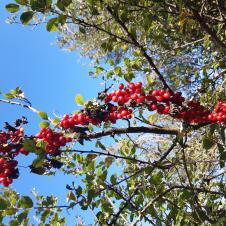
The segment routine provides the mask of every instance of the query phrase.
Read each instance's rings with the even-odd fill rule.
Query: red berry
[[[124,87],[124,84],[121,83],[119,86],[119,88],[121,91]]]
[[[170,98],[171,97],[170,92],[165,92],[163,95],[164,99],[166,99],[166,100]]]
[[[159,95],[159,91],[157,90],[153,90],[151,94],[154,96],[158,96]]]

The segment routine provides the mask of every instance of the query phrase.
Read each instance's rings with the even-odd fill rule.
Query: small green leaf
[[[32,165],[35,169],[36,168],[42,167],[45,159],[43,156],[44,155],[41,155],[39,156],[35,159],[33,160]]]
[[[79,26],[79,32],[82,32],[80,33],[85,34],[86,33],[85,29],[81,26]]]
[[[47,113],[40,111],[38,111],[38,115],[44,120],[48,120],[48,117]]]
[[[102,68],[103,67],[97,66],[96,69],[96,74],[98,75],[105,70]]]
[[[62,25],[64,25],[66,23],[67,17],[66,15],[60,14],[58,17],[58,22]]]
[[[157,114],[155,112],[153,115],[152,113],[149,117],[148,115],[148,120],[150,123],[154,123],[157,117]]]
[[[97,141],[96,142],[95,146],[100,148],[104,150],[106,150],[105,144],[104,146],[99,140]]]
[[[93,127],[90,123],[88,126],[89,131],[92,132],[94,131]]]
[[[218,150],[220,155],[220,167],[223,168],[225,164],[225,162],[224,162],[226,159],[226,153],[225,149],[223,145],[219,143],[217,143]]]
[[[34,13],[35,12],[29,11],[22,13],[20,17],[20,20],[23,25],[28,25],[31,20],[32,20]]]
[[[107,167],[107,168],[112,164],[113,160],[113,158],[111,157],[106,157],[104,163],[105,167]]]
[[[176,65],[176,73],[179,73],[180,71],[180,66],[178,65]]]
[[[107,63],[112,66],[114,66],[114,60],[112,59],[108,59]]]
[[[134,77],[134,73],[133,72],[129,72],[124,75],[124,79],[128,82],[131,82]]]
[[[211,137],[205,136],[203,140],[203,148],[207,150],[209,150],[214,144],[214,143],[213,139],[209,138]]]
[[[222,125],[222,127],[220,127],[220,136],[223,143],[224,145],[225,143],[225,129]]]
[[[28,215],[28,211],[25,211],[21,213],[17,216],[18,221],[20,222],[18,223],[21,223],[26,219]]]
[[[96,158],[98,156],[95,154],[88,154],[86,158],[87,161],[89,162]]]
[[[39,127],[42,128],[48,128],[49,127],[49,123],[45,121],[43,121],[39,123]]]
[[[112,184],[116,184],[117,182],[117,175],[116,174],[112,174],[110,178],[110,180]]]
[[[19,225],[19,221],[17,220],[11,220],[8,222],[8,226],[18,226]]]
[[[59,118],[55,118],[52,122],[53,125],[55,126],[59,124],[60,123],[60,119]]]
[[[83,98],[81,94],[77,94],[75,100],[78,105],[83,105],[84,101],[83,103]]]
[[[11,3],[9,5],[8,3],[5,7],[7,11],[11,13],[15,13],[15,12],[19,11],[19,5]]]
[[[80,186],[79,185],[77,189],[75,189],[77,197],[79,197],[82,193],[82,187]]]
[[[7,209],[8,205],[7,206],[7,201],[4,199],[0,197],[0,210],[4,210]]]
[[[148,85],[150,86],[154,84],[154,80],[153,80],[152,76],[149,75],[145,78],[147,78]]]
[[[56,31],[58,28],[58,19],[56,18],[52,18],[47,22],[46,27],[47,31],[52,32]]]
[[[117,68],[116,66],[114,70],[117,75],[121,74],[122,70],[120,66],[117,66]]]
[[[32,139],[27,139],[29,138],[25,139],[23,145],[26,151],[31,152],[35,152],[36,148],[35,143]]]
[[[33,203],[32,199],[28,196],[22,196],[19,201],[18,203],[18,207],[21,208],[32,208],[33,207]]]
[[[70,190],[67,194],[67,202],[70,202],[72,200],[73,201],[77,201],[77,200],[73,192],[71,191]]]
[[[23,5],[27,5],[28,4],[28,0],[15,0],[18,4]]]
[[[10,94],[15,95],[16,95],[16,90],[11,89],[10,92]]]
[[[6,93],[5,92],[4,97],[8,99],[13,99],[14,97],[14,95],[10,93]]]
[[[72,2],[72,0],[61,0],[61,1],[64,6],[64,7],[68,7]]]

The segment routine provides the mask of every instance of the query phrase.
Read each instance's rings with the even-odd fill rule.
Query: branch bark
[[[130,133],[150,133],[166,135],[178,135],[179,131],[178,129],[162,128],[145,127],[141,126],[142,127],[137,127],[119,128],[112,128],[104,130],[100,132],[90,133],[86,133],[88,134],[84,135],[84,139],[93,139],[100,138],[106,136],[111,136],[123,134]]]

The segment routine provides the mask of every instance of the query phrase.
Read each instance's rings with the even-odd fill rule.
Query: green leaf
[[[221,139],[224,145],[225,143],[225,129],[222,125],[220,128],[220,133]]]
[[[107,168],[112,164],[113,160],[113,158],[111,157],[106,157],[104,163],[105,167],[107,167]]]
[[[48,32],[53,32],[57,30],[58,28],[58,18],[51,18],[48,22],[47,21],[46,28]]]
[[[150,123],[154,123],[157,117],[157,113],[153,113],[155,114],[152,114],[148,116],[148,120]]]
[[[106,150],[106,148],[104,144],[102,144],[99,140],[97,141],[96,142],[95,147],[98,147],[104,150]]]
[[[16,90],[11,89],[10,92],[10,94],[15,95],[16,95]]]
[[[116,174],[112,174],[110,178],[110,180],[112,184],[116,184],[117,182],[117,175]]]
[[[102,68],[103,67],[97,66],[96,69],[96,74],[98,75],[105,70]]]
[[[96,158],[98,156],[95,154],[88,154],[86,158],[87,161],[89,162]]]
[[[0,197],[0,210],[4,210],[7,209],[8,205],[6,200]]]
[[[65,8],[69,6],[71,4],[72,0],[58,0],[56,6],[57,4],[57,6],[60,10],[65,11]]]
[[[18,226],[20,224],[18,220],[11,220],[8,222],[8,226]]]
[[[177,64],[175,69],[177,74],[178,73],[180,72],[180,66],[178,65]]]
[[[59,124],[60,123],[60,119],[59,118],[55,118],[52,122],[53,125],[55,126]]]
[[[40,111],[38,111],[38,115],[44,120],[48,120],[48,117],[47,113]]]
[[[120,73],[121,75],[122,70],[120,66],[117,66],[117,68],[116,66],[114,70],[115,74],[119,75]]]
[[[20,9],[19,5],[11,3],[9,5],[8,3],[5,7],[7,11],[11,13],[15,13],[15,12],[19,11],[19,7]]]
[[[14,95],[10,93],[6,93],[5,92],[4,97],[8,99],[13,99],[14,97]]]
[[[18,203],[18,207],[21,208],[32,208],[33,207],[33,203],[32,199],[28,196],[22,196],[19,201]]]
[[[152,76],[148,75],[146,78],[149,86],[152,86],[154,84],[154,80],[153,80]]]
[[[26,150],[27,151],[31,152],[35,152],[36,148],[35,142],[31,139],[27,138],[26,140],[25,138],[23,145]]]
[[[124,75],[124,79],[128,82],[131,82],[134,77],[134,73],[133,72],[129,72]]]
[[[28,0],[15,0],[18,4],[23,5],[27,5],[28,4]]]
[[[88,126],[89,131],[92,132],[94,131],[93,127],[90,123]]]
[[[29,11],[22,13],[20,17],[20,20],[23,25],[28,25],[31,20],[32,20],[34,13],[35,12]]]
[[[77,189],[75,189],[77,197],[79,197],[82,193],[82,187],[80,186],[79,185]]]
[[[44,156],[41,155],[39,156],[35,159],[33,160],[32,165],[35,169],[36,168],[42,167],[45,159]]]
[[[67,17],[66,15],[60,14],[58,17],[58,22],[62,25],[64,25],[66,23]]]
[[[73,201],[77,201],[77,200],[73,192],[71,191],[70,190],[67,194],[67,202],[70,202],[72,200]]]
[[[66,7],[68,7],[72,2],[72,0],[61,0],[62,4]]]
[[[114,66],[114,60],[112,59],[108,59],[107,63],[112,66]]]
[[[80,33],[85,34],[86,33],[85,29],[81,26],[79,26],[79,32],[82,32]]]
[[[214,144],[214,143],[213,139],[207,136],[205,136],[203,140],[203,148],[207,150],[209,150]]]
[[[39,123],[39,127],[42,128],[48,128],[49,127],[49,123],[45,121],[43,121]]]
[[[25,211],[21,213],[17,216],[18,221],[21,223],[27,218],[28,214],[28,213],[29,212]]]
[[[76,103],[79,105],[83,105],[84,101],[83,103],[83,98],[81,94],[77,94],[75,98]]]
[[[225,164],[224,162],[226,159],[226,153],[225,149],[223,145],[219,143],[217,143],[218,150],[220,155],[220,161],[221,159],[220,163],[220,167],[223,168]]]
[[[40,12],[42,12],[42,13],[50,9],[51,8],[52,0],[30,0],[30,3],[32,10]]]

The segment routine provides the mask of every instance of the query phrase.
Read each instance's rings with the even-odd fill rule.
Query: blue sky
[[[0,50],[0,91],[5,92],[11,89],[20,86],[35,108],[45,111],[51,116],[53,112],[57,112],[62,115],[74,111],[77,107],[75,103],[75,95],[80,92],[86,100],[95,97],[100,87],[100,80],[92,78],[88,76],[89,66],[84,66],[77,61],[80,57],[77,51],[70,53],[63,51],[56,46],[52,45],[57,33],[48,33],[43,26],[34,29],[16,24],[10,25],[5,23],[6,18],[10,15],[4,9],[5,4],[10,3],[6,0],[0,1]],[[51,177],[34,175],[30,174],[28,169],[20,168],[21,176],[14,182],[12,187],[23,195],[28,195],[34,187],[42,194],[47,195],[55,194],[60,197],[60,203],[63,204],[66,196],[65,185],[71,183],[74,178],[71,176],[65,176],[61,174],[57,174],[57,176]],[[24,109],[18,107],[0,103],[0,122],[1,128],[5,121],[12,122],[19,117],[23,115],[27,116],[30,123],[27,128],[26,132],[30,134],[35,133],[39,130],[38,125],[40,121],[38,116]],[[24,158],[21,164],[25,166],[30,165],[30,158]],[[89,63],[89,61],[84,59],[82,63]]]

